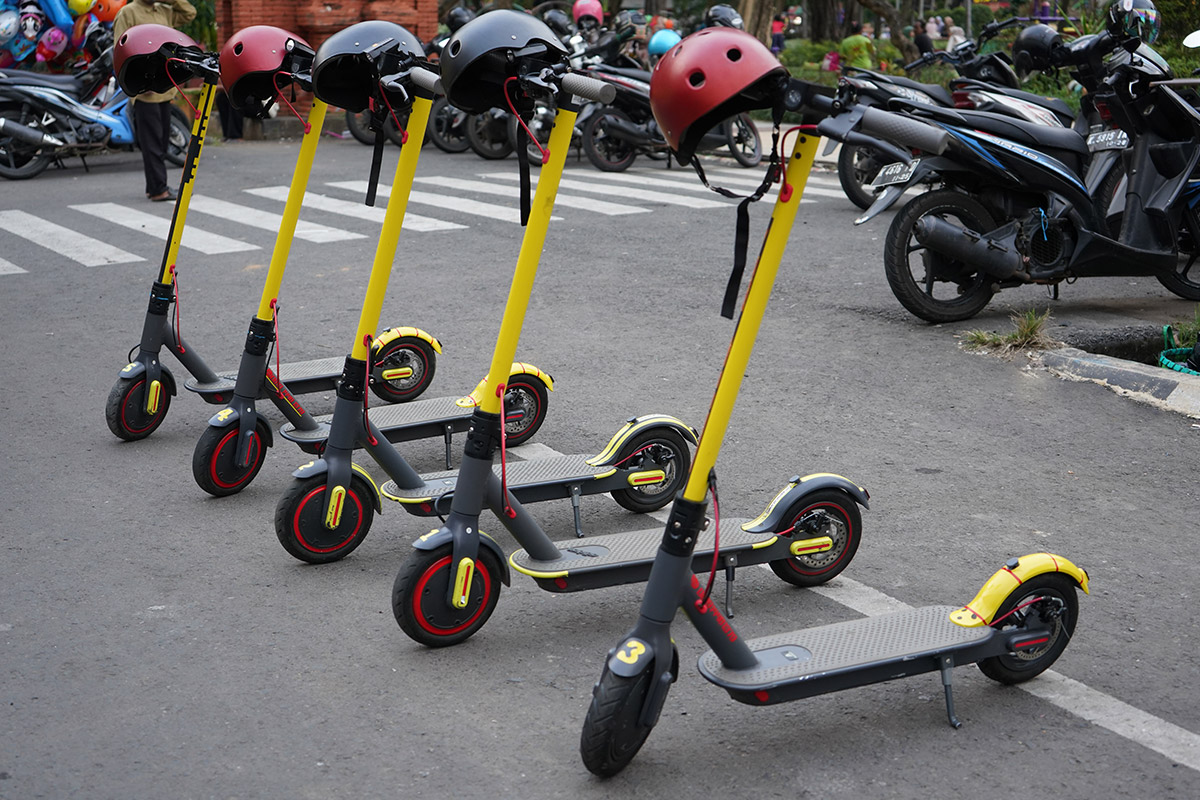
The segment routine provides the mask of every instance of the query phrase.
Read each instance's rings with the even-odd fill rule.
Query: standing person
[[[843,39],[839,47],[842,64],[863,69],[871,69],[874,65],[874,59],[875,51],[873,42],[862,33],[862,23],[855,21],[850,24],[850,35]]]
[[[925,31],[924,24],[919,20],[914,23],[913,30],[913,43],[922,55],[933,51],[933,46],[931,38]]]
[[[173,201],[176,196],[167,183],[165,156],[170,132],[171,102],[176,95],[176,89],[163,93],[145,92],[131,99],[137,142],[142,154],[146,181],[146,195],[152,202]],[[157,24],[177,28],[193,20],[197,14],[196,9],[186,0],[170,0],[166,2],[151,0],[131,0],[118,13],[113,23],[113,39],[117,42],[129,28],[142,24]]]
[[[961,26],[954,25],[948,28],[949,34],[946,45],[946,51],[952,51],[958,45],[966,40],[965,33]]]
[[[786,16],[782,13],[778,13],[773,19],[771,27],[771,51],[778,57],[784,49],[785,45]]]

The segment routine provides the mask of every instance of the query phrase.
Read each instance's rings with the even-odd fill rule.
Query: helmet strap
[[[737,208],[734,248],[734,261],[722,303],[721,316],[731,320],[745,270],[749,233],[749,204],[759,200],[779,178],[781,173],[779,152],[780,130],[784,109],[780,102],[773,107],[773,125],[771,137],[771,150],[767,169],[761,183],[751,195],[739,195],[723,187],[711,185],[707,179],[698,156],[693,154],[690,162],[704,186],[723,196],[741,200]]]

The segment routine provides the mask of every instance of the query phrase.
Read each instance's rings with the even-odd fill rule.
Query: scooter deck
[[[949,615],[958,609],[950,606],[931,606],[822,626],[745,641],[760,661],[756,668],[741,670],[726,668],[714,651],[708,651],[699,659],[699,670],[706,679],[722,687],[737,701],[754,705],[773,704],[941,669],[941,659],[950,655],[955,663],[969,663],[990,654],[988,645],[997,632],[988,626],[964,627],[952,622]]]
[[[321,389],[321,384],[327,384],[328,388],[332,388],[334,380],[340,376],[345,357],[331,357],[279,365],[280,377],[292,393],[297,394]],[[236,382],[237,375],[236,371],[218,373],[218,382],[203,383],[192,377],[185,382],[185,388],[203,395],[220,394],[232,395]],[[310,387],[304,384],[317,384]]]
[[[457,406],[457,397],[420,399],[404,403],[374,407],[370,412],[370,421],[392,442],[400,442],[445,435],[448,425],[452,434],[469,429],[474,408]],[[290,422],[280,427],[280,434],[286,439],[304,447],[323,443],[328,437],[333,414],[325,414],[315,418],[318,427],[308,431],[296,429]]]
[[[661,526],[651,529],[590,537],[582,542],[562,542],[561,557],[552,561],[536,561],[524,549],[512,553],[508,559],[513,569],[535,579],[541,589],[556,592],[570,592],[647,581],[665,529]],[[779,537],[771,533],[748,533],[740,528],[746,519],[721,520],[720,556],[731,556],[770,547]],[[711,568],[716,538],[712,529],[701,533],[694,554],[692,566],[694,570],[706,572]]]

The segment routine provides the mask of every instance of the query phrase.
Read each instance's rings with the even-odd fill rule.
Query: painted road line
[[[189,209],[233,222],[277,233],[282,223],[282,215],[204,195],[193,195],[190,202]],[[295,238],[315,243],[324,243],[366,238],[363,234],[325,226],[320,224],[302,221],[297,221],[294,234]]]
[[[0,275],[9,274],[16,274],[27,273],[27,271],[16,265],[0,257]]]
[[[71,209],[100,218],[110,223],[144,233],[165,242],[170,232],[171,220],[113,203],[97,203],[93,204],[70,205]],[[209,232],[189,226],[185,226],[180,246],[209,255],[257,250],[259,246]]]
[[[805,184],[804,196],[810,196],[847,199],[845,193],[838,184],[834,183],[835,188],[821,185],[828,182],[817,181],[810,177]],[[715,170],[707,173],[710,181],[713,185],[740,186],[750,190],[755,189],[761,182],[761,176],[756,179],[733,177],[723,174],[712,174],[722,172]]]
[[[715,167],[707,170],[705,174],[727,176],[729,180],[756,185],[761,179],[761,170],[756,174],[754,169],[740,169],[729,167]],[[816,172],[810,172],[808,182],[833,188],[840,188],[840,181],[835,177],[827,177]],[[761,169],[766,169],[764,164]]]
[[[48,249],[85,266],[96,266],[140,262],[146,259],[110,245],[105,242],[80,234],[70,229],[19,210],[0,211],[0,228]]]
[[[385,208],[378,206],[367,206],[361,203],[343,200],[311,192],[305,194],[304,207],[381,224],[385,215]],[[464,229],[464,225],[405,212],[404,230],[420,232],[427,232]],[[289,191],[288,186],[276,186],[244,190],[249,194],[279,201],[286,202]]]
[[[593,184],[573,179],[563,178],[560,182],[560,187],[572,190],[621,197],[627,199],[682,206],[695,209],[727,207],[728,203],[704,198],[676,196],[654,191],[630,187]],[[480,176],[491,179],[516,180],[520,177],[514,173],[487,173]]]
[[[509,223],[520,224],[520,211],[516,208],[511,208],[469,199],[415,190],[410,190],[409,195],[409,202],[425,205],[430,205],[445,210],[487,218]],[[364,193],[368,185],[366,181],[326,182],[329,186]],[[390,196],[390,186],[380,183],[378,187],[378,194],[385,197]],[[552,216],[552,220],[562,219]]]
[[[566,194],[557,194],[555,201],[556,206],[582,209],[609,216],[648,213],[649,209],[642,207],[613,203],[597,199]],[[427,176],[414,178],[414,182],[441,186],[447,188],[483,194],[500,195],[511,198],[513,193],[511,189],[488,182],[444,177]]]

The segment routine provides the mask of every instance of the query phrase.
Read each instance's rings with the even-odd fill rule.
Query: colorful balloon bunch
[[[99,31],[109,28],[126,0],[0,0],[0,67],[44,65],[52,70],[68,63],[93,57],[85,47],[90,37]]]

